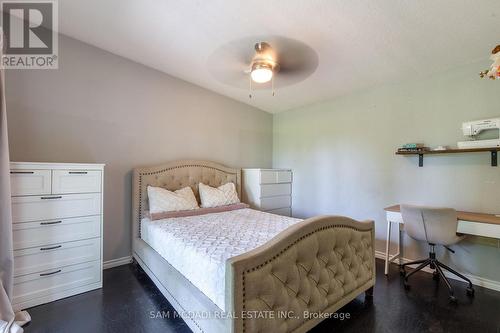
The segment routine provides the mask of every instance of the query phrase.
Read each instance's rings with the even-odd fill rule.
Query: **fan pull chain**
[[[251,100],[252,96],[252,79],[250,74],[249,76],[249,97]]]
[[[275,96],[274,81],[274,76],[276,75],[273,75],[271,79],[272,89],[272,94],[273,98]]]

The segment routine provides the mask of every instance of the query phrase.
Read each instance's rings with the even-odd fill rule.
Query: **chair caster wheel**
[[[438,281],[440,280],[440,276],[438,272],[434,271],[433,274],[433,280]]]
[[[456,304],[457,302],[457,298],[455,296],[451,295],[450,294],[449,299],[450,303],[452,303]]]
[[[474,289],[472,287],[468,287],[466,290],[468,296],[470,297],[474,297],[474,293],[475,293]]]

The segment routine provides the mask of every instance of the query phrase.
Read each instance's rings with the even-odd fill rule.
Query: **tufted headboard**
[[[144,216],[144,212],[148,210],[147,187],[148,185],[166,188],[173,191],[188,186],[192,188],[199,202],[198,184],[201,182],[210,186],[217,187],[228,182],[233,182],[236,186],[237,191],[241,199],[241,169],[230,168],[217,163],[208,161],[185,160],[171,162],[157,166],[137,168],[133,171],[132,213],[133,229],[133,237],[140,237],[140,221]]]

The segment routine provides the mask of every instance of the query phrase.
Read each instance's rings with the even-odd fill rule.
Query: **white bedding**
[[[227,259],[249,251],[263,244],[288,227],[302,220],[272,214],[249,209],[240,209],[232,211],[195,216],[164,219],[153,221],[145,217],[141,222],[141,238],[154,249],[175,268],[217,305],[220,309],[225,310],[225,263]]]

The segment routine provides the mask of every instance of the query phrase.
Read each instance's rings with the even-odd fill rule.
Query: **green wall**
[[[500,214],[500,167],[491,167],[489,153],[446,155],[426,157],[423,168],[418,168],[418,158],[395,156],[396,148],[405,142],[423,142],[430,146],[453,145],[462,140],[461,124],[465,121],[500,116],[500,82],[478,78],[478,72],[488,66],[488,62],[480,62],[427,78],[408,78],[405,82],[377,87],[324,102],[276,114],[273,119],[273,166],[292,168],[294,172],[293,197],[293,214],[301,218],[321,214],[338,214],[360,219],[372,219],[376,221],[377,250],[384,251],[386,225],[383,207],[398,203],[408,203],[455,207],[462,210]],[[455,246],[457,253],[451,257],[440,249],[445,260],[463,272],[494,281],[500,281],[500,249],[498,240],[471,238]],[[426,256],[427,246],[405,238],[405,257],[412,259]]]

